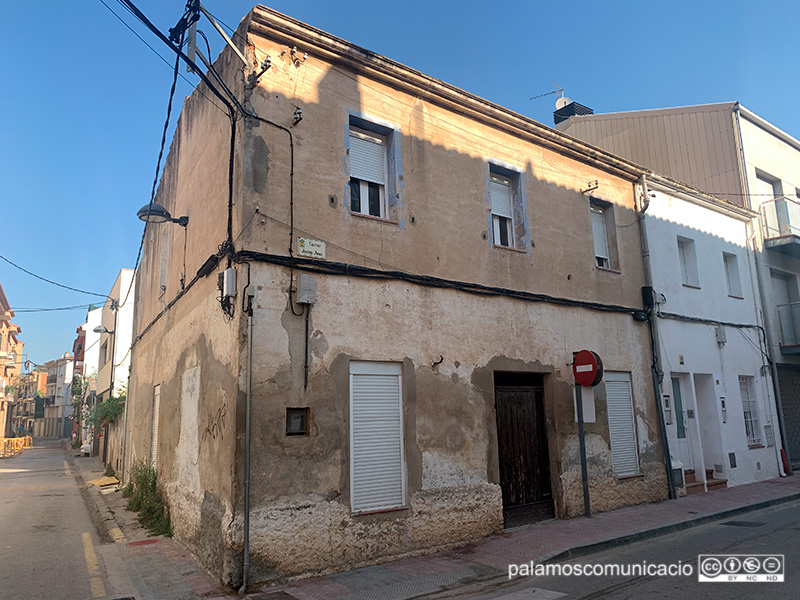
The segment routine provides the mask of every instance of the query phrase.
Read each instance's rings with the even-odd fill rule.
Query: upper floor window
[[[737,298],[743,298],[743,294],[741,281],[738,264],[738,257],[734,254],[723,252],[723,257],[726,279],[728,294],[729,296]]]
[[[491,208],[491,221],[492,241],[495,246],[524,250],[526,243],[526,234],[525,229],[521,173],[493,164],[489,164],[488,200]]]
[[[350,132],[350,187],[351,211],[382,218],[386,218],[387,212],[386,208],[387,154],[386,150],[387,140],[382,136],[354,127],[351,123]]]
[[[612,204],[598,199],[590,198],[590,216],[595,262],[595,266],[606,269],[619,269],[616,247],[615,226]]]
[[[774,198],[779,198],[783,195],[781,181],[763,172],[757,171],[756,176],[756,193],[760,196],[758,199],[761,203]]]
[[[681,278],[683,285],[691,287],[700,287],[699,277],[694,240],[684,237],[678,236],[677,240],[681,274]]]
[[[399,219],[398,209],[402,192],[396,182],[400,179],[398,138],[398,134],[394,129],[351,115],[349,120],[348,137],[349,171],[349,206],[352,213],[379,218],[395,220]]]

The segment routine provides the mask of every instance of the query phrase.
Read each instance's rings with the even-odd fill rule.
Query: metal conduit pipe
[[[248,296],[248,358],[247,375],[246,408],[245,451],[244,496],[243,568],[242,584],[239,593],[245,594],[249,581],[250,557],[249,541],[250,535],[250,497],[251,455],[251,423],[252,389],[253,337],[253,299],[254,295],[251,291]]]
[[[660,386],[663,375],[659,368],[661,361],[661,354],[660,339],[658,327],[658,320],[653,307],[649,307],[648,314],[648,323],[651,340],[652,362],[651,369],[656,403],[663,446],[665,465],[670,499],[676,499],[677,495],[674,479],[665,418],[662,403]],[[645,280],[645,284],[652,289],[653,282],[648,237],[645,222],[645,213],[649,204],[649,195],[646,176],[643,172],[641,179],[642,202],[637,212],[638,216]]]

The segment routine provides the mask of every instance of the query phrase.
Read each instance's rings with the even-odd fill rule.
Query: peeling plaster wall
[[[453,291],[427,289],[398,282],[382,282],[318,275],[318,300],[310,315],[310,370],[308,390],[303,389],[304,316],[292,316],[286,303],[288,273],[282,268],[255,264],[251,273],[255,286],[255,310],[251,543],[255,577],[271,580],[300,573],[325,572],[462,543],[502,530],[502,503],[499,484],[493,377],[495,371],[537,372],[545,374],[545,406],[553,488],[559,517],[572,517],[583,512],[577,433],[572,403],[571,350],[579,346],[593,347],[602,354],[607,369],[632,371],[641,476],[618,480],[611,471],[605,398],[600,385],[596,393],[597,422],[586,426],[593,511],[602,511],[628,504],[664,499],[667,488],[646,353],[647,329],[627,315],[613,315],[499,298],[481,298]],[[402,362],[408,509],[371,516],[351,516],[348,445],[349,365],[351,359]],[[285,408],[310,407],[310,435],[285,436]]]
[[[244,394],[239,391],[240,320],[227,318],[218,301],[217,273],[226,267],[224,262],[175,300],[210,255],[217,253],[226,236],[229,156],[231,128],[228,117],[196,90],[185,100],[155,199],[175,216],[189,216],[187,228],[170,223],[148,225],[135,293],[134,337],[141,335],[131,350],[132,370],[129,391],[127,477],[135,461],[151,461],[152,450],[154,387],[160,385],[160,405],[156,468],[158,484],[168,503],[174,533],[207,567],[229,583],[241,577],[241,558],[234,550],[233,536],[239,535],[231,526],[240,492],[234,465],[236,461],[237,415],[243,411]],[[225,50],[215,64],[235,89],[238,70],[232,64],[229,50]],[[233,204],[232,229],[240,232],[243,223],[240,205]],[[234,161],[240,160],[240,136],[234,148]],[[240,187],[239,170],[234,172],[234,190]]]
[[[130,463],[151,460],[154,385],[161,385],[156,469],[159,487],[164,493],[169,506],[174,535],[184,543],[210,568],[229,581],[237,576],[240,561],[231,550],[229,526],[233,520],[237,490],[234,475],[237,403],[244,399],[239,397],[237,331],[238,321],[228,323],[222,318],[214,283],[209,279],[199,284],[196,290],[198,296],[205,295],[205,301],[182,312],[169,313],[154,327],[155,335],[145,337],[135,348],[136,375],[131,378],[131,404],[128,417],[131,440]]]

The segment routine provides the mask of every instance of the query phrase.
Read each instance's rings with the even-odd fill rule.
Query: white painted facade
[[[112,388],[117,394],[127,389],[129,375],[130,359],[129,351],[132,339],[135,290],[134,273],[133,269],[122,269],[109,293],[109,298],[100,310],[100,325],[104,326],[108,332],[99,334],[97,381],[97,395],[103,399],[108,397]],[[114,382],[111,386],[112,370]]]
[[[99,307],[87,312],[86,322],[82,327],[85,334],[84,367],[84,377],[88,379],[96,379],[99,368],[100,338],[100,334],[94,332],[94,328],[101,324],[102,314],[102,308]]]
[[[797,284],[800,273],[800,259],[764,246],[764,240],[800,234],[800,142],[776,128],[741,106],[738,113],[739,129],[742,141],[743,169],[752,208],[762,214],[762,227],[757,231],[761,255],[762,279],[767,319],[772,335],[772,351],[777,361],[800,365],[800,357],[783,352],[781,347],[794,345],[796,333],[789,329],[800,328],[800,323],[791,323],[797,315],[795,307],[785,308],[787,298],[791,304],[800,300],[800,289]],[[785,291],[773,284],[773,274],[786,280]],[[800,244],[799,240],[789,241],[789,245]]]
[[[750,211],[711,201],[701,193],[694,197],[653,183],[645,218],[657,311],[660,367],[663,373],[661,388],[673,469],[694,470],[697,481],[705,481],[708,468],[714,471],[713,479],[726,479],[729,486],[780,476],[780,439],[772,381],[758,324],[760,303],[752,253],[747,244],[754,220]],[[742,384],[753,393],[757,419],[748,438],[741,389]],[[737,327],[670,318],[670,314],[722,323],[749,325],[753,327]],[[748,402],[748,414],[752,416],[752,403]]]

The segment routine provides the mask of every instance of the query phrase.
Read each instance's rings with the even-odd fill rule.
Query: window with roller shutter
[[[505,167],[489,163],[489,173],[487,195],[491,213],[491,241],[494,246],[513,249],[525,250],[527,246],[527,239],[525,219],[525,208],[522,178],[522,174]]]
[[[609,430],[609,438],[612,462],[612,470],[616,476],[634,475],[639,472],[638,454],[632,396],[631,377],[629,373],[619,372],[606,372],[604,376]]]
[[[378,134],[357,128],[351,125],[349,134],[350,178],[351,176],[350,192],[352,212],[383,218],[387,217],[386,202],[387,160],[387,141],[385,137]]]
[[[399,363],[359,362],[350,362],[350,479],[351,511],[356,514],[403,508],[406,502],[406,482],[403,435],[402,394],[402,369]]]
[[[616,245],[615,222],[612,203],[590,197],[589,210],[595,265],[600,268],[615,270],[619,269],[619,263]]]

